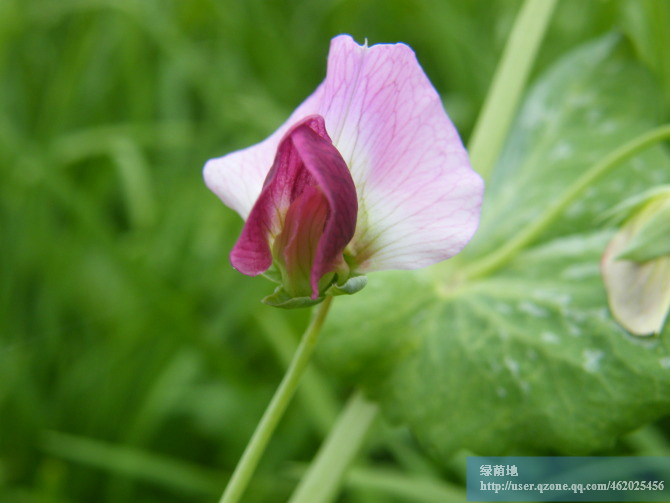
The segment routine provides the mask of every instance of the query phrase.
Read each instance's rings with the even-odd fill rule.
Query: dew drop
[[[542,341],[549,344],[559,344],[560,342],[560,337],[554,333],[552,332],[544,331],[546,332],[542,332],[541,337]]]
[[[504,361],[505,365],[515,377],[519,375],[520,367],[517,361],[507,357],[505,357]]]
[[[587,372],[594,373],[600,370],[600,361],[604,356],[604,352],[601,350],[589,349],[585,349],[582,353],[584,360],[583,367]]]
[[[534,317],[541,318],[545,318],[549,314],[547,310],[531,302],[527,301],[522,301],[519,305],[519,310],[525,313]]]

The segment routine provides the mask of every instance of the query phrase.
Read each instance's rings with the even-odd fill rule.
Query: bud
[[[606,249],[601,264],[601,268],[611,311],[615,319],[632,334],[639,335],[659,334],[663,329],[670,307],[670,187],[661,187],[623,204],[616,212],[624,215],[623,224]]]
[[[357,202],[355,186],[345,162],[327,135],[322,117],[314,114],[301,121],[286,134],[280,143],[274,163],[266,178],[262,192],[251,211],[239,239],[231,253],[231,261],[235,268],[248,275],[257,275],[265,272],[274,264],[277,270],[281,286],[275,293],[264,300],[268,303],[285,307],[296,307],[322,301],[324,291],[332,282],[345,283],[349,276],[349,269],[344,258],[344,249],[354,235],[357,212]]]

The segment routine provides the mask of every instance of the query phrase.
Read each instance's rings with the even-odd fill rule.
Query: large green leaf
[[[598,215],[619,201],[653,185],[670,180],[670,163],[661,148],[653,149],[621,166],[596,183],[550,228],[494,272],[472,281],[457,281],[460,269],[499,247],[545,211],[548,204],[560,197],[585,169],[625,141],[653,126],[658,92],[649,76],[634,61],[617,37],[606,37],[578,50],[553,67],[530,92],[496,172],[488,188],[482,226],[467,255],[451,262],[452,268],[439,267],[415,272],[389,272],[373,275],[364,291],[350,298],[337,299],[321,343],[321,359],[340,376],[361,386],[380,403],[388,418],[407,423],[424,445],[444,459],[460,447],[489,455],[511,452],[555,451],[569,453],[589,452],[609,446],[619,435],[670,411],[670,330],[658,338],[644,339],[628,335],[610,316],[599,270],[600,257],[613,231],[599,228]]]
[[[541,215],[548,205],[557,200],[581,173],[617,147],[661,121],[660,92],[649,74],[628,56],[628,47],[615,35],[610,35],[578,50],[556,63],[530,92],[487,189],[481,226],[467,254],[489,252],[518,232],[524,225]],[[544,237],[563,235],[591,229],[603,212],[621,201],[622,196],[638,193],[669,178],[667,158],[660,149],[655,149],[621,165],[598,185],[592,188],[567,209],[563,218],[554,225]]]

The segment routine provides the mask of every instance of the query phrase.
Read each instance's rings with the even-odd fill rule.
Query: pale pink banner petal
[[[263,141],[257,144],[221,157],[209,160],[204,166],[204,178],[207,186],[229,207],[236,211],[245,221],[248,216],[263,187],[264,181],[273,163],[280,141],[291,127],[304,118],[317,112],[322,90],[321,85],[313,94],[308,97],[272,135]]]
[[[319,112],[326,119],[326,126],[336,146],[349,166],[358,192],[359,214],[356,234],[350,248],[359,263],[358,270],[362,272],[385,269],[409,269],[427,266],[453,256],[465,246],[477,228],[483,191],[483,181],[470,167],[467,155],[458,134],[443,108],[440,98],[417,61],[414,52],[404,44],[382,44],[369,47],[359,46],[347,34],[333,39]]]

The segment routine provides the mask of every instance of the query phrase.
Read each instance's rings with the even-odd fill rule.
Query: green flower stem
[[[245,490],[271,437],[289,402],[295,393],[301,377],[309,362],[315,346],[318,335],[323,324],[333,298],[329,295],[316,309],[311,321],[304,334],[289,367],[246,448],[221,498],[219,503],[237,503]]]
[[[509,129],[531,69],[532,65],[555,6],[557,0],[526,0],[514,24],[468,146],[471,162],[474,168],[485,180],[490,176]]]
[[[324,436],[329,432],[339,411],[340,406],[333,390],[323,375],[318,372],[316,368],[312,367],[306,369],[297,392],[297,396],[306,412],[310,417],[315,428]],[[283,367],[288,368],[297,348],[298,343],[293,329],[288,322],[284,312],[277,309],[264,310],[256,317],[256,322],[265,335],[266,339],[277,355]]]
[[[334,499],[347,470],[351,462],[358,452],[364,440],[378,413],[378,406],[366,400],[358,391],[352,396],[311,465],[290,499],[288,503],[328,503]]]
[[[475,263],[464,271],[465,278],[470,279],[484,276],[496,270],[508,262],[521,250],[534,240],[546,229],[591,185],[608,172],[641,151],[665,139],[670,139],[670,125],[664,125],[641,135],[617,149],[589,169],[567,189],[565,193],[554,203],[547,208],[543,215],[536,219],[499,249]]]

